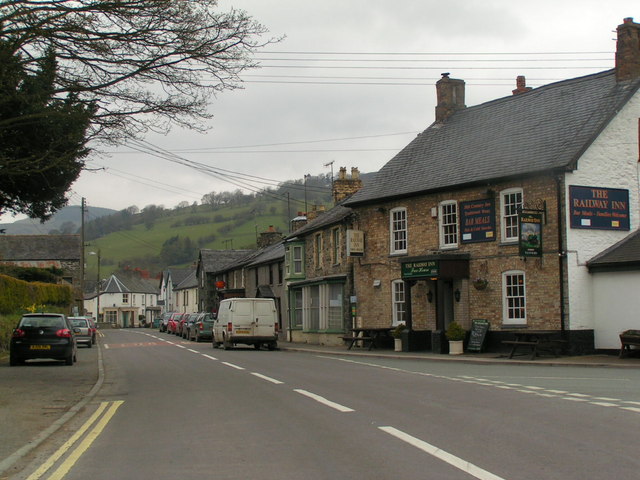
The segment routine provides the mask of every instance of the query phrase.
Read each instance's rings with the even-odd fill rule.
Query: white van
[[[271,350],[277,349],[278,321],[274,299],[262,298],[233,298],[220,301],[217,318],[213,322],[213,347],[217,349],[221,344],[225,350],[236,344],[254,345],[257,350],[264,344]]]

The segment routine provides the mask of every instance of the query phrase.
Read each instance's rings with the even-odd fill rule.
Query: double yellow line
[[[121,405],[125,402],[122,401],[116,401],[112,402],[101,402],[98,408],[88,420],[50,457],[34,472],[26,480],[36,480],[41,478],[48,470],[52,468],[59,459],[72,449],[73,446],[98,419],[100,419],[93,428],[71,453],[48,478],[48,480],[59,480],[63,478],[75,464],[81,456],[91,445],[100,434]],[[106,409],[106,413],[100,418],[101,416]]]

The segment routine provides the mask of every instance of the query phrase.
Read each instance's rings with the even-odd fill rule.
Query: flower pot
[[[486,280],[477,280],[472,283],[475,289],[479,290],[483,290],[487,288],[488,284],[488,281]]]
[[[402,339],[400,338],[394,338],[394,351],[397,352],[401,352],[402,350]]]
[[[461,340],[457,341],[449,341],[449,354],[452,355],[459,355],[463,354],[463,342],[464,341]]]

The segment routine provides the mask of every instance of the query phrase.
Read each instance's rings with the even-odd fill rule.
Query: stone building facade
[[[434,123],[394,157],[366,185],[343,205],[354,210],[354,227],[365,232],[365,254],[354,263],[354,278],[358,312],[366,326],[387,326],[405,322],[423,348],[443,349],[442,332],[454,320],[468,329],[475,318],[490,321],[489,343],[497,346],[516,330],[554,331],[573,353],[590,351],[600,344],[595,336],[611,319],[595,317],[593,284],[587,266],[588,260],[615,244],[638,228],[639,212],[638,119],[640,115],[640,78],[635,67],[640,58],[640,25],[627,18],[618,28],[618,49],[616,69],[529,89],[521,77],[512,95],[472,107],[464,105],[464,82],[445,75],[436,85],[438,102]]]
[[[350,177],[346,172],[346,168],[342,167],[333,185],[333,198],[338,204],[326,211],[315,209],[305,225],[299,224],[299,228],[285,239],[285,277],[287,284],[289,312],[288,319],[288,336],[291,341],[328,345],[338,345],[343,343],[340,338],[351,328],[356,320],[351,301],[354,295],[353,268],[354,257],[348,256],[354,235],[352,210],[343,205],[344,201],[363,186],[357,168],[352,168]]]

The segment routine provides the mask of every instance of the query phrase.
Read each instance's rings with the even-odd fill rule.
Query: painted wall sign
[[[617,189],[597,187],[569,186],[570,206],[570,228],[618,230],[630,230],[629,206],[629,191],[625,189]]]
[[[364,256],[364,232],[360,230],[347,229],[347,234],[346,244],[347,252],[347,256],[351,256],[360,257]]]
[[[519,230],[520,234],[519,247],[519,252],[520,256],[529,257],[538,257],[542,256],[542,219],[543,217],[541,213],[526,213],[524,212],[519,214]]]
[[[430,261],[408,262],[401,264],[402,274],[402,279],[411,278],[437,277],[439,273],[439,262],[435,259]]]
[[[462,243],[468,243],[494,241],[496,237],[495,214],[495,204],[493,199],[482,199],[474,201],[460,202],[460,221],[461,239]]]

